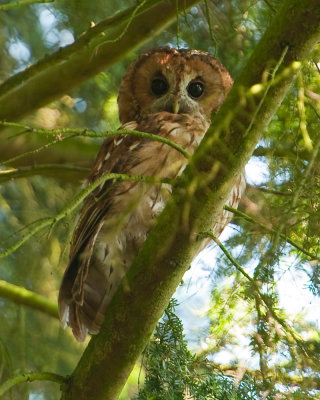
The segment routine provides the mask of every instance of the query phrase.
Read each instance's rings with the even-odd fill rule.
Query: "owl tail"
[[[110,281],[110,276],[114,269],[103,264],[93,257],[87,257],[86,260],[83,254],[79,254],[83,261],[79,263],[79,257],[71,262],[64,275],[59,294],[59,313],[61,322],[64,327],[70,326],[76,339],[80,342],[85,340],[87,333],[96,334],[98,333],[103,322],[105,313],[108,305],[116,288],[113,288],[114,280]]]

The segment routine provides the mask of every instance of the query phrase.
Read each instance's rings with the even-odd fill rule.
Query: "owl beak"
[[[176,99],[174,99],[173,104],[173,112],[174,114],[178,114],[180,109],[180,104],[178,100]]]

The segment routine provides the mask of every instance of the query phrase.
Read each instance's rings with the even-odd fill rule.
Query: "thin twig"
[[[251,185],[247,185],[247,187],[252,189],[260,191],[266,193],[281,196],[286,196],[290,197],[294,194],[291,192],[285,192],[272,189],[267,188],[260,186]]]
[[[254,224],[258,225],[266,231],[277,235],[278,231],[272,228],[270,228],[260,222],[249,215],[231,207],[224,205],[224,209],[231,212],[236,215],[237,215]],[[284,240],[303,253],[313,260],[319,260],[318,256],[306,250],[298,244],[289,238],[288,238],[286,234],[280,233],[280,237]]]
[[[208,0],[205,0],[205,3],[206,17],[208,25],[210,38],[214,44],[215,46],[215,56],[217,53],[218,44],[214,34],[213,29],[211,18],[211,15],[208,3]]]
[[[6,160],[0,162],[0,165],[5,165],[10,164],[20,159],[31,155],[36,154],[41,151],[46,149],[56,144],[61,142],[62,140],[62,139],[59,138],[48,143],[33,150],[22,153],[16,156],[10,158]],[[69,136],[64,138],[63,140],[66,140],[66,139],[70,139],[76,136],[77,135],[72,135],[74,136]]]
[[[205,232],[205,234],[209,237],[214,240],[214,241],[220,248],[229,260],[243,276],[244,276],[254,285],[258,292],[262,295],[258,286],[257,287],[257,282],[249,275],[246,272],[240,265],[232,256],[223,245],[218,238],[214,236],[211,232]]]
[[[262,228],[266,231],[271,233],[274,234],[278,234],[278,230],[271,228],[270,228],[252,217],[238,210],[232,208],[228,206],[223,207],[228,211],[232,212],[236,215],[240,216],[250,222],[260,226]],[[318,257],[314,254],[309,252],[302,247],[291,239],[286,236],[288,235],[281,233],[280,232],[280,237],[284,240],[303,253],[309,257],[313,260],[318,260]]]
[[[115,43],[119,41],[120,41],[127,32],[134,19],[138,16],[141,9],[145,6],[146,2],[146,0],[142,0],[141,2],[137,3],[136,7],[133,9],[132,13],[129,18],[124,28],[120,34],[114,39],[110,39],[103,42],[103,44],[110,43]]]
[[[318,64],[314,59],[313,61],[315,66],[319,73],[320,73],[320,68]]]
[[[92,130],[82,129],[65,128],[59,129],[53,129],[49,130],[40,128],[36,128],[14,122],[0,121],[0,125],[7,127],[21,128],[26,132],[30,132],[45,135],[54,136],[56,140],[40,148],[30,152],[22,154],[14,158],[1,162],[1,164],[6,164],[10,162],[15,161],[18,157],[21,158],[25,154],[29,155],[31,153],[35,151],[39,151],[47,146],[60,142],[69,138],[76,137],[82,137],[105,138],[120,135],[131,135],[156,141],[166,144],[170,146],[178,151],[183,154],[186,159],[190,159],[190,155],[181,147],[174,142],[166,138],[153,134],[139,131],[135,130],[131,130],[121,129],[113,131],[103,131],[97,132]],[[65,134],[65,135],[71,135],[66,137],[60,136]]]
[[[18,168],[14,168],[0,169],[0,183],[1,183],[15,179],[24,178],[30,176],[41,175],[50,176],[56,178],[60,178],[64,180],[70,180],[75,175],[80,179],[85,177],[89,174],[90,170],[89,168],[81,167],[73,165],[49,164],[39,164],[34,166],[27,166]]]

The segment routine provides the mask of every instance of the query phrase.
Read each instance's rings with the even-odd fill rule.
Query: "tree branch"
[[[15,179],[25,178],[30,176],[41,175],[54,178],[73,183],[78,182],[87,177],[91,169],[72,165],[50,164],[41,164],[39,165],[22,167],[18,168],[11,168],[0,170],[0,184]]]
[[[228,206],[224,206],[224,209],[233,213],[234,214],[239,216],[248,221],[259,226],[264,230],[273,234],[278,234],[280,238],[281,238],[295,248],[304,254],[312,260],[318,260],[318,256],[306,250],[300,245],[291,239],[285,234],[267,226],[251,216],[239,210],[232,208]]]
[[[300,376],[296,374],[294,375],[285,374],[278,371],[268,370],[268,378],[273,382],[281,382],[282,385],[286,385],[295,389],[301,385],[304,389],[309,390],[320,390],[320,379],[315,376]],[[229,365],[221,365],[213,363],[213,367],[219,370],[224,372],[224,374],[232,376],[236,378],[239,371],[238,370],[239,366]],[[245,367],[245,373],[257,381],[261,380],[261,370],[253,370]]]
[[[0,6],[0,11],[3,11],[18,7],[38,3],[51,3],[55,1],[53,0],[17,0],[19,1],[10,2],[12,3],[2,4]]]
[[[254,191],[258,191],[278,196],[292,197],[293,195],[293,193],[288,191],[287,192],[271,189],[262,186],[258,186],[252,185],[247,184],[247,188],[249,188]]]
[[[286,0],[277,16],[255,50],[246,67],[234,86],[188,166],[177,183],[172,198],[150,232],[144,245],[140,250],[119,289],[109,305],[101,331],[90,342],[63,393],[63,400],[77,400],[116,399],[139,355],[144,348],[155,326],[189,265],[201,246],[201,242],[197,240],[199,232],[209,231],[218,219],[234,185],[270,120],[282,101],[296,75],[298,65],[295,61],[304,59],[309,56],[312,49],[320,39],[320,11],[318,0]],[[281,80],[276,78],[264,97],[264,91],[249,90],[260,82],[267,68],[275,67],[284,54],[284,47],[289,48],[280,69]]]
[[[131,135],[160,142],[170,146],[180,152],[188,160],[190,156],[188,152],[171,140],[155,134],[134,130],[120,129],[112,131],[107,131],[97,132],[92,130],[84,129],[65,128],[57,129],[47,129],[31,127],[26,125],[13,122],[0,121],[0,126],[20,128],[25,132],[30,132],[55,138],[56,139],[41,147],[30,152],[20,154],[14,157],[1,161],[1,165],[7,165],[31,153],[41,151],[46,145],[47,147],[60,142],[64,140],[76,137],[104,138],[122,135]]]
[[[186,9],[200,1],[198,0],[146,0],[138,2],[136,6],[103,21],[91,28],[74,43],[63,48],[10,78],[0,86],[0,120],[15,120],[58,97],[77,85],[98,73],[124,57],[126,53],[141,45],[150,38],[150,34],[155,35],[175,19],[177,9]]]
[[[25,373],[20,375],[14,376],[15,377],[9,379],[2,384],[0,386],[0,396],[4,395],[7,391],[17,384],[24,382],[30,382],[42,380],[55,382],[61,384],[61,385],[65,383],[66,382],[66,378],[57,374],[52,373],[48,372],[28,372],[30,373]]]
[[[0,280],[0,297],[8,299],[12,301],[17,304],[22,304],[34,309],[41,311],[53,317],[58,318],[58,311],[57,304],[34,292],[26,289],[20,286],[17,286],[3,280]]]

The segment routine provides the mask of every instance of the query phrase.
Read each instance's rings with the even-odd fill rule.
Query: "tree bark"
[[[67,400],[112,400],[117,398],[134,364],[146,345],[155,326],[194,256],[201,246],[200,234],[210,230],[218,218],[236,180],[249,159],[263,132],[290,87],[299,65],[295,60],[305,60],[320,39],[320,13],[319,0],[286,0],[282,7],[257,47],[242,74],[237,81],[187,168],[178,181],[171,200],[167,205],[137,256],[124,281],[109,306],[101,332],[92,338],[78,365],[64,389],[62,399]],[[272,74],[270,82],[259,86],[265,76]]]

